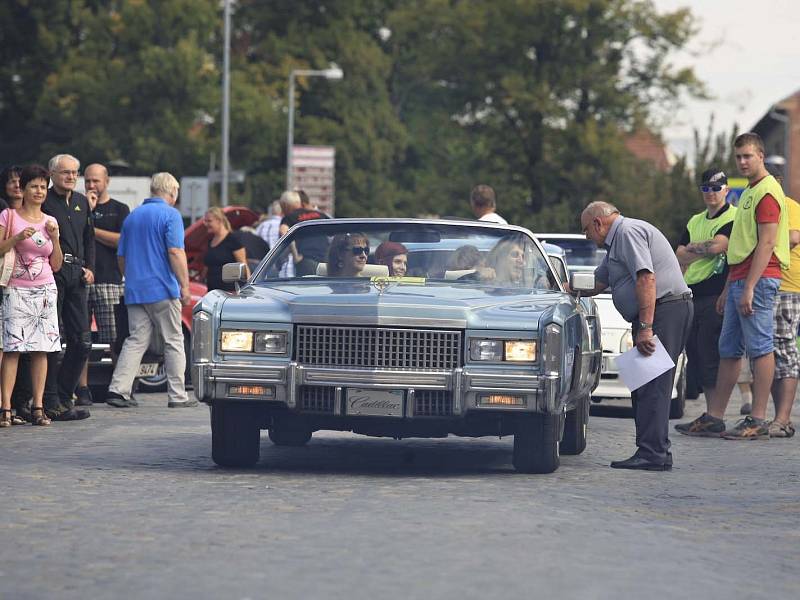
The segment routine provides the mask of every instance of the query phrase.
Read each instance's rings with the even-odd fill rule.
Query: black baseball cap
[[[714,167],[703,172],[701,179],[701,185],[706,186],[723,185],[727,185],[728,180],[726,174],[720,169]]]

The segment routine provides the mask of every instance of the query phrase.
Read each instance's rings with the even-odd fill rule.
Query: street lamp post
[[[228,206],[229,192],[229,164],[230,110],[230,46],[231,24],[231,0],[225,0],[224,7],[224,37],[223,70],[222,142],[221,205]]]
[[[289,82],[288,111],[287,145],[286,174],[286,190],[292,190],[292,152],[294,137],[294,113],[295,77],[300,76],[312,77],[314,76],[323,77],[330,80],[341,80],[343,77],[343,71],[337,67],[333,67],[323,70],[298,69],[290,71]]]

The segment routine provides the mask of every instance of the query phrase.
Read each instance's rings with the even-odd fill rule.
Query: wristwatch
[[[645,329],[650,329],[654,328],[652,323],[647,323],[639,320],[638,327],[640,330]]]

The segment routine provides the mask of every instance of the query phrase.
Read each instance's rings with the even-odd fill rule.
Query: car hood
[[[391,283],[381,289],[368,281],[300,282],[264,283],[244,287],[239,295],[229,295],[224,301],[221,317],[224,322],[314,323],[337,324],[486,329],[537,330],[542,317],[553,314],[555,322],[561,322],[571,310],[571,300],[566,293],[535,290],[528,291],[431,283],[416,285]]]

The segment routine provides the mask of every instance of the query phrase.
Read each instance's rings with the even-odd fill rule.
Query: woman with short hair
[[[59,241],[59,229],[56,220],[42,212],[50,179],[47,170],[39,165],[28,165],[21,170],[19,182],[23,194],[22,205],[16,210],[10,208],[0,212],[0,255],[5,255],[13,247],[16,255],[14,267],[3,298],[3,344],[5,355],[0,368],[0,393],[2,397],[2,408],[0,412],[0,427],[11,426],[11,398],[16,378],[20,353],[29,353],[31,357],[31,373],[33,397],[30,422],[34,425],[49,425],[50,421],[44,413],[43,396],[47,366],[47,353],[61,351],[57,309],[58,294],[53,273],[62,268],[63,256]],[[10,236],[4,239],[7,228]]]

